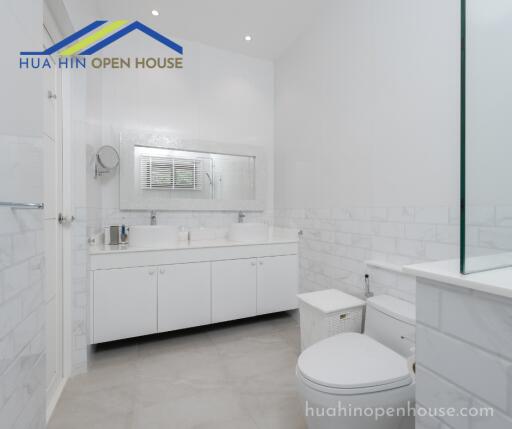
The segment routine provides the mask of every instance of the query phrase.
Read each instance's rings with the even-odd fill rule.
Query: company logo
[[[63,68],[86,68],[89,60],[92,67],[97,69],[104,68],[120,69],[125,68],[160,69],[175,69],[183,68],[183,47],[138,21],[128,24],[127,20],[121,20],[110,22],[99,19],[43,51],[20,51],[19,67],[23,69],[40,69],[56,67]],[[134,30],[139,30],[181,56],[163,57],[105,57],[91,56]],[[58,55],[54,62],[47,58],[54,54]]]

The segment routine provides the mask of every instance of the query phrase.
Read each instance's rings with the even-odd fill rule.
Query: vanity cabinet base
[[[298,277],[298,254],[290,254],[215,261],[182,263],[155,266],[102,269],[92,271],[91,312],[91,343],[93,344],[133,337],[182,329],[276,312],[297,309]]]

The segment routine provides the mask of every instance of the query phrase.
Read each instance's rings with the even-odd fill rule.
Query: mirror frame
[[[264,149],[258,146],[197,140],[180,139],[164,132],[138,131],[120,131],[120,154],[121,158],[119,187],[120,193],[120,210],[127,210],[193,211],[264,211],[266,203],[266,186],[267,169]],[[135,146],[143,146],[159,148],[240,156],[248,156],[255,157],[255,200],[215,200],[203,199],[165,198],[160,197],[155,193],[151,199],[142,199],[136,196],[135,189],[130,185],[134,183],[134,150]]]

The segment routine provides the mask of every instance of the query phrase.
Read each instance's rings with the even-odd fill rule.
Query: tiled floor
[[[180,332],[142,338],[98,347],[88,373],[74,378],[68,382],[49,425],[49,429],[283,429],[306,429],[296,391],[294,371],[299,349],[299,328],[295,321],[285,313],[272,316]]]

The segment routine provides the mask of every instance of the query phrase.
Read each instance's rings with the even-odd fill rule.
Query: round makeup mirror
[[[101,175],[112,171],[118,167],[120,160],[119,154],[115,148],[108,145],[106,145],[99,148],[96,154],[96,161],[95,176],[101,176]]]

